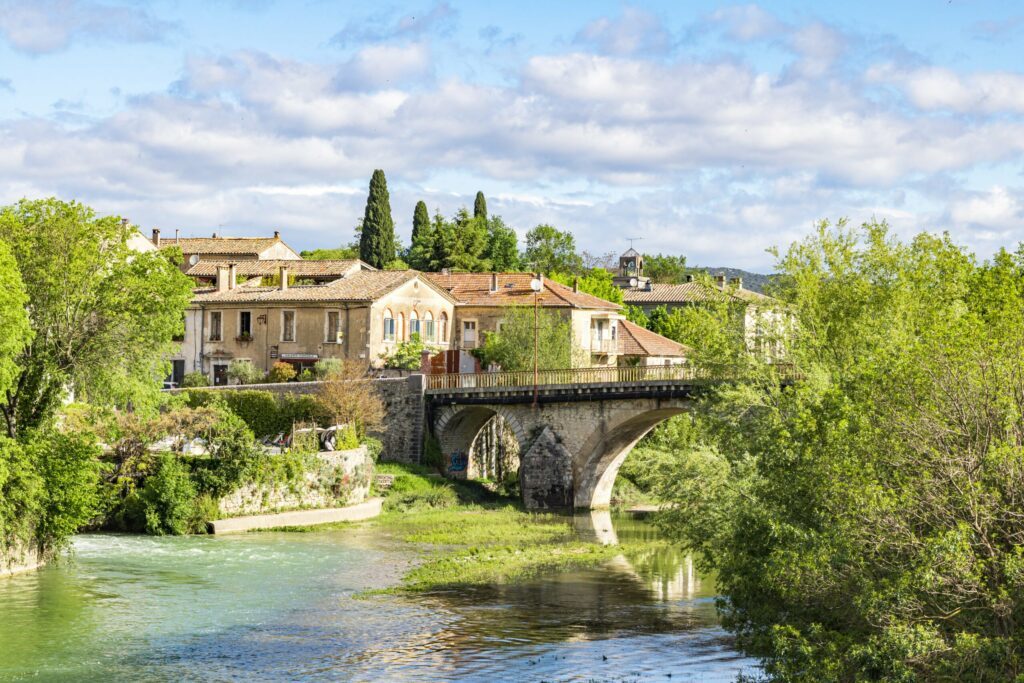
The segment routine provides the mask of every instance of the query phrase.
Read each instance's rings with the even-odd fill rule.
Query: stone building
[[[161,230],[153,228],[151,242],[156,248],[179,247],[184,255],[182,270],[186,271],[202,261],[215,261],[232,262],[266,260],[271,259],[295,261],[301,260],[301,256],[281,240],[279,231],[274,231],[273,237],[221,237],[215,233],[210,237],[161,237]]]
[[[534,307],[535,295],[530,282],[536,277],[529,273],[431,273],[426,275],[437,287],[449,293],[456,300],[454,335],[451,343],[457,348],[470,350],[482,344],[486,333],[499,331],[510,306]],[[624,318],[619,305],[541,277],[541,291],[536,294],[536,304],[545,310],[555,312],[571,323],[574,346],[584,351],[583,364],[593,366],[615,366],[618,361],[618,327]]]
[[[420,273],[411,270],[395,271],[357,270],[327,283],[290,286],[289,267],[281,267],[275,286],[262,286],[260,277],[237,285],[237,267],[219,267],[215,286],[197,289],[186,316],[185,335],[180,355],[175,358],[175,374],[197,371],[206,374],[215,385],[227,384],[227,368],[232,360],[247,360],[265,372],[277,361],[289,362],[299,371],[312,367],[320,359],[334,358],[356,360],[379,367],[401,342],[418,333],[425,342],[445,349],[448,344],[456,299]]]

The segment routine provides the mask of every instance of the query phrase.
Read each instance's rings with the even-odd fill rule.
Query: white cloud
[[[576,44],[591,45],[602,53],[617,55],[652,54],[663,54],[669,51],[672,46],[672,37],[660,18],[649,12],[635,7],[626,6],[618,18],[602,17],[589,23],[577,33],[575,40]]]
[[[159,19],[147,11],[136,7],[81,0],[2,0],[0,4],[0,33],[15,50],[31,54],[43,54],[64,50],[73,42],[79,39],[132,42],[153,42],[162,40],[178,29],[174,24]]]
[[[776,37],[788,31],[789,27],[778,19],[772,14],[753,4],[726,7],[715,11],[709,16],[709,20],[725,27],[727,36],[733,40],[746,42],[760,39]]]
[[[893,65],[878,65],[868,71],[867,76],[872,82],[889,83],[898,86],[915,106],[929,110],[943,110],[961,113],[1024,113],[1024,74],[1016,72],[984,72],[960,75],[948,69],[936,67],[927,67],[910,70],[902,70]]]

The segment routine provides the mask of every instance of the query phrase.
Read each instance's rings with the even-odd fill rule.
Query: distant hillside
[[[741,277],[743,284],[743,288],[759,293],[763,293],[772,276],[728,267],[716,267],[698,266],[694,269],[705,271],[712,276],[724,273],[728,278]]]

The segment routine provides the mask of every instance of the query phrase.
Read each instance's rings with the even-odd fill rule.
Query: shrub
[[[306,368],[297,376],[297,381],[302,382],[310,382],[315,381],[316,378],[313,369]]]
[[[237,359],[231,361],[228,367],[227,374],[228,378],[242,385],[259,383],[264,380],[265,374],[250,361]]]
[[[171,534],[180,535],[189,533],[196,518],[197,496],[196,488],[189,475],[189,471],[175,455],[167,453],[161,457],[156,472],[148,478],[139,496],[145,521],[145,529],[147,533],[155,535]]]
[[[331,375],[318,387],[317,400],[324,413],[330,417],[335,425],[353,425],[361,437],[383,422],[385,411],[384,405],[372,380],[367,377],[366,366],[354,363],[344,363],[340,372]]]
[[[23,447],[39,474],[42,484],[41,509],[35,537],[42,549],[49,550],[59,548],[83,525],[92,519],[99,507],[99,458],[101,451],[93,434],[67,434],[51,430],[44,435],[33,435]]]
[[[181,384],[182,388],[206,387],[210,385],[209,378],[202,372],[195,371],[184,374]]]
[[[394,369],[415,370],[421,368],[422,358],[422,351],[429,349],[422,341],[419,334],[413,334],[409,341],[400,342],[392,354],[384,357],[385,367]]]
[[[379,439],[372,437],[364,437],[362,442],[367,448],[368,454],[374,462],[378,461],[383,449],[383,444]]]
[[[342,371],[343,361],[339,359],[330,358],[318,360],[314,367],[314,373],[317,379],[322,380],[326,378],[330,375]]]
[[[297,373],[293,365],[281,361],[274,363],[270,371],[267,376],[267,380],[272,383],[280,383],[287,382],[295,378]]]
[[[25,543],[32,540],[35,530],[35,524],[41,514],[43,481],[35,468],[29,455],[19,442],[0,436],[0,551],[13,543]]]
[[[445,466],[443,454],[436,438],[430,434],[426,434],[424,438],[422,464],[432,467],[439,472],[443,472]]]

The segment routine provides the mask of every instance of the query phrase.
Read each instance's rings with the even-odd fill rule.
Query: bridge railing
[[[538,385],[564,385],[606,383],[636,383],[659,380],[696,380],[700,374],[695,368],[680,365],[670,366],[597,367],[549,370],[538,371],[536,379]],[[448,389],[522,387],[533,386],[535,378],[534,371],[440,374],[427,376],[427,389]]]
[[[654,366],[617,366],[543,370],[537,372],[536,381],[538,385],[564,385],[614,383],[638,384],[655,381],[709,381],[734,379],[717,372],[686,365]],[[426,389],[431,390],[457,390],[471,388],[513,388],[532,387],[535,380],[534,371],[529,370],[510,372],[458,373],[430,375],[426,376]],[[788,381],[798,378],[796,371],[789,365],[777,365],[775,370],[779,380]]]

